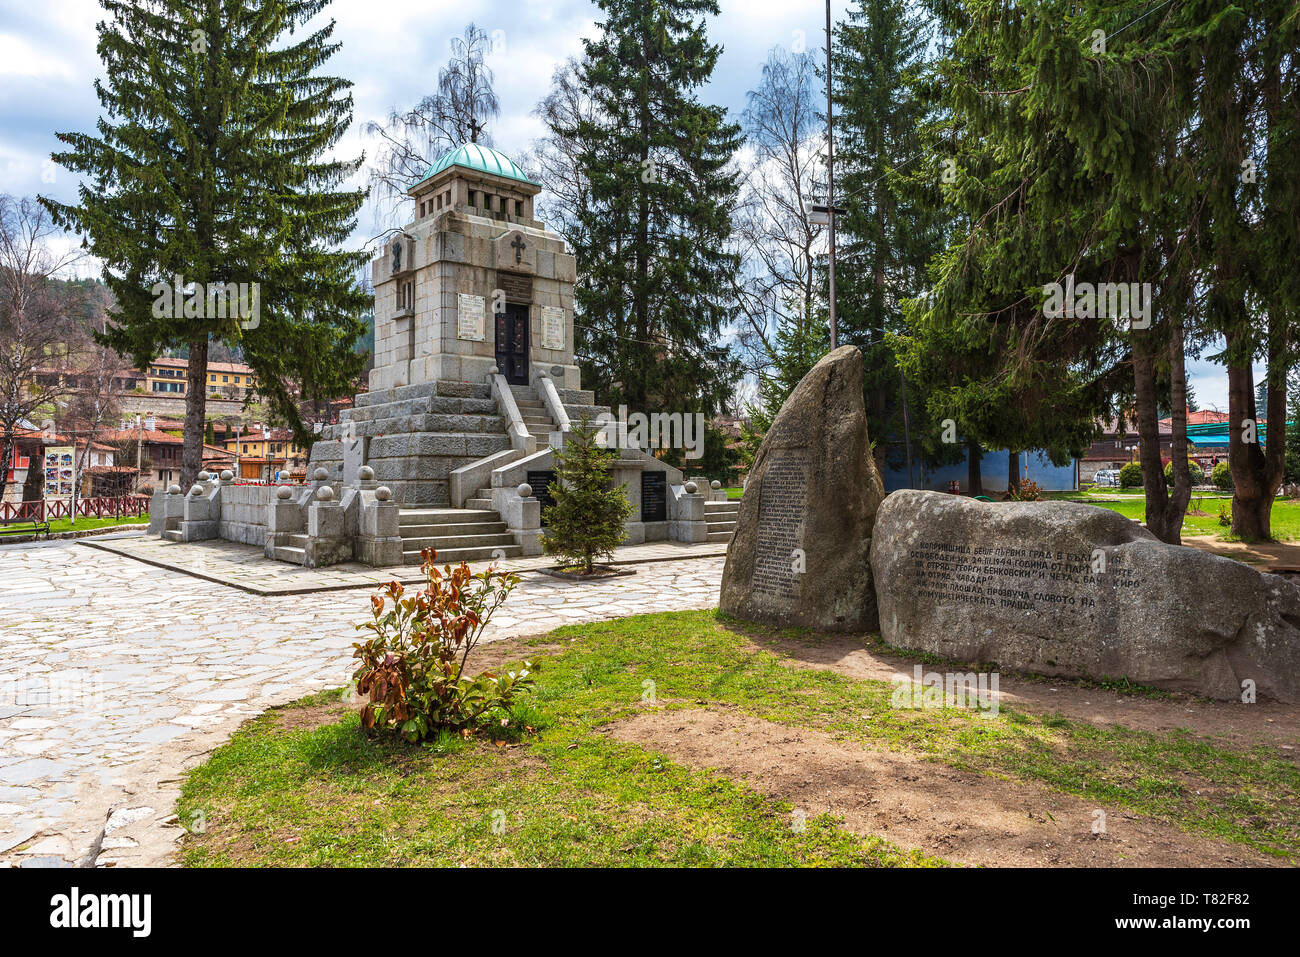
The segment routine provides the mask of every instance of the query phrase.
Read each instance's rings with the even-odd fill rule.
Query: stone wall
[[[219,537],[226,540],[263,547],[266,539],[269,504],[275,501],[276,486],[232,485],[222,486],[220,501]]]

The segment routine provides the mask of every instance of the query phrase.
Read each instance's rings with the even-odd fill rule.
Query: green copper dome
[[[475,171],[494,175],[534,185],[523,172],[505,155],[489,147],[474,143],[465,143],[445,154],[428,168],[420,183],[452,166],[459,166]]]

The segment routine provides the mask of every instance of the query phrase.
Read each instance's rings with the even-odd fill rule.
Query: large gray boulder
[[[1110,510],[1082,503],[984,503],[955,495],[909,490],[892,493],[878,511],[871,553],[883,641],[902,648],[931,652],[963,662],[994,662],[1001,668],[1080,677],[1111,677],[1228,700],[1243,700],[1243,683],[1251,681],[1258,697],[1300,702],[1300,586],[1277,575],[1263,574],[1242,563],[1187,547],[1163,544],[1139,525]]]
[[[722,579],[720,609],[725,613],[748,620],[786,626],[805,626],[828,631],[875,630],[876,612],[869,557],[872,526],[884,492],[870,452],[862,390],[862,355],[856,347],[844,346],[830,353],[808,372],[783,405],[759,449],[748,477]]]

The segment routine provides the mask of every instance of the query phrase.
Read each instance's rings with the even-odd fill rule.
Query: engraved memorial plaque
[[[458,314],[457,335],[458,339],[470,341],[485,341],[485,298],[481,296],[458,294]]]
[[[641,476],[641,503],[640,522],[662,522],[667,520],[667,497],[666,474],[661,471],[642,471]]]
[[[558,307],[543,307],[542,312],[542,348],[554,350],[562,350],[564,346],[565,313],[563,309]]]
[[[533,293],[533,280],[531,276],[508,272],[498,271],[497,276],[497,288],[501,289],[507,301],[531,304]]]
[[[805,490],[807,482],[808,454],[806,449],[785,449],[774,452],[761,486],[753,579],[753,591],[782,599],[798,597],[800,579],[794,569],[794,551],[801,547],[803,528],[806,517]]]
[[[555,479],[555,472],[551,469],[541,471],[527,471],[527,483],[533,488],[533,495],[541,504],[541,509],[544,515],[546,508],[554,504],[554,500],[550,493],[549,486]]]

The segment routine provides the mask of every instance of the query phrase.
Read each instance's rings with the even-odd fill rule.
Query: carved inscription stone
[[[782,450],[772,457],[760,494],[756,552],[752,586],[756,592],[777,598],[793,598],[799,594],[799,585],[802,575],[796,572],[807,505],[803,495],[807,482],[808,452],[804,449]]]
[[[1090,505],[1066,503],[985,503],[949,494],[908,490],[890,494],[878,512],[871,554],[883,641],[898,647],[926,651],[964,662],[994,662],[1001,668],[1080,677],[1113,677],[1230,700],[1241,700],[1244,681],[1261,697],[1300,701],[1300,586],[1276,575],[1263,575],[1243,563],[1186,547],[1166,545],[1137,524],[1112,511]]]
[[[738,618],[783,626],[802,626],[831,631],[870,631],[876,627],[875,593],[872,587],[869,554],[874,517],[884,494],[870,451],[863,400],[861,352],[847,345],[825,356],[801,381],[784,404],[765,437],[749,473],[723,575],[720,610]]]
[[[466,294],[458,294],[457,339],[472,341],[485,341],[485,297]]]
[[[564,347],[565,314],[563,308],[548,306],[542,308],[542,348],[561,351]]]

